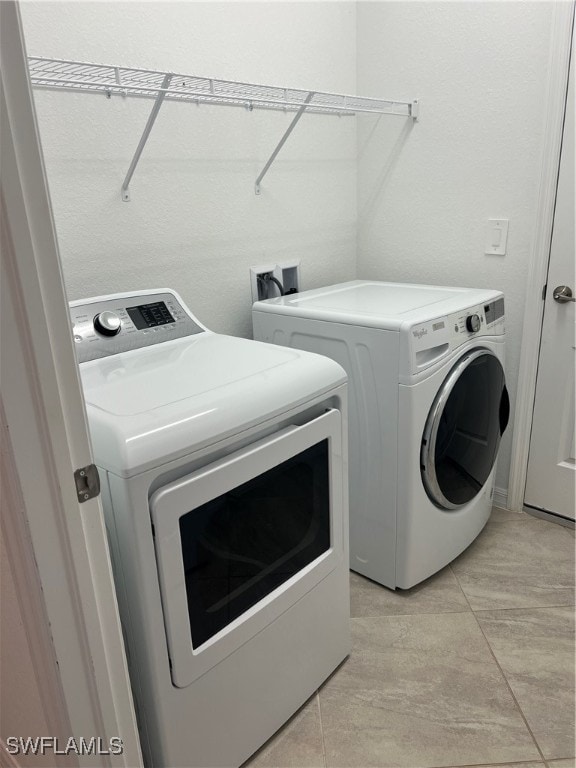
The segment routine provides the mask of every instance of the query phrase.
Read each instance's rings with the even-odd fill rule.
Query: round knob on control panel
[[[93,324],[96,331],[102,335],[111,337],[119,333],[121,328],[121,321],[119,316],[113,312],[105,311],[98,314],[94,317]]]
[[[481,322],[480,318],[478,314],[472,314],[467,317],[465,322],[466,328],[469,332],[475,332],[479,331],[481,326]]]

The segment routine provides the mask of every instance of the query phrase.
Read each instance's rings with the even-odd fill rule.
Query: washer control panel
[[[448,317],[449,323],[453,325],[455,334],[465,334],[468,338],[480,332],[491,335],[498,335],[504,332],[504,297],[494,301],[474,307],[468,309],[456,315],[452,315]]]
[[[409,370],[415,373],[437,362],[462,344],[475,337],[504,335],[504,298],[499,298],[491,302],[473,306],[459,312],[440,317],[410,327],[410,349],[408,353],[410,357]]]
[[[78,362],[81,363],[183,337],[206,332],[186,308],[176,294],[168,291],[137,294],[119,294],[80,301],[70,302],[70,312]]]

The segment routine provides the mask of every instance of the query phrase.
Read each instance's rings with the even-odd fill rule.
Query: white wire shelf
[[[122,188],[122,200],[130,200],[128,186],[159,110],[164,100],[242,107],[249,110],[264,109],[297,113],[256,182],[256,192],[260,193],[260,182],[303,113],[346,116],[361,113],[394,115],[418,120],[418,102],[363,97],[223,80],[151,70],[32,56],[28,59],[31,82],[34,88],[79,91],[89,93],[104,93],[108,98],[117,95],[153,99],[155,103]]]

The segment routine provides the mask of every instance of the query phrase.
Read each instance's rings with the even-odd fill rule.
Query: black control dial
[[[119,316],[113,312],[105,311],[98,314],[94,317],[93,324],[95,329],[99,334],[110,337],[119,333],[121,329],[121,321]]]
[[[476,332],[480,330],[481,324],[481,320],[478,314],[472,314],[467,317],[465,322],[466,328],[469,332]]]

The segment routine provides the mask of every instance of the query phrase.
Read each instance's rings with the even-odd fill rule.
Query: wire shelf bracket
[[[260,194],[262,181],[282,148],[304,113],[343,116],[365,113],[396,115],[417,121],[419,117],[419,102],[388,100],[370,97],[363,97],[215,79],[157,71],[42,57],[28,56],[31,85],[37,89],[51,89],[89,93],[102,93],[109,99],[114,95],[128,96],[155,100],[154,104],[122,185],[121,196],[126,203],[130,200],[130,183],[160,110],[165,101],[191,102],[197,105],[202,104],[242,107],[251,111],[258,109],[294,112],[294,117],[255,182],[255,193]]]
[[[255,184],[255,192],[258,196],[261,190],[260,188],[260,184],[281,149],[298,122],[304,113],[307,107],[315,94],[312,90],[307,96],[287,129],[269,158],[263,169],[257,178]]]
[[[172,74],[166,74],[162,82],[161,90],[159,90],[142,135],[123,183],[121,191],[123,202],[130,202],[129,185],[137,165],[166,95],[168,87],[172,78]]]

